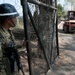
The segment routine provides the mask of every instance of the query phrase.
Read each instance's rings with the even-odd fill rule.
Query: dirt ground
[[[59,41],[59,51],[60,53],[58,57],[52,67],[53,68],[49,70],[47,74],[48,75],[75,75],[75,33],[65,33],[62,31],[63,23],[62,21],[58,26],[58,30],[59,30],[58,34],[59,38],[58,37]]]

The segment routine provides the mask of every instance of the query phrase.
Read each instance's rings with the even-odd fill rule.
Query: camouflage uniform
[[[8,56],[4,56],[4,52],[6,52],[7,54],[8,50],[7,47],[9,47],[10,45],[11,44],[14,43],[15,44],[14,36],[13,36],[12,32],[10,30],[6,30],[5,28],[2,27],[0,27],[0,65],[2,65],[2,66],[0,66],[0,71],[1,71],[1,73],[3,73],[3,74],[0,74],[0,75],[18,75],[18,74],[12,74],[12,73],[10,73],[10,68],[9,65],[10,65],[10,61],[9,61],[10,59],[8,59],[9,57]],[[8,24],[9,25],[9,27],[13,27],[12,26],[8,24],[8,21],[6,19],[8,19],[8,18],[11,20],[10,22],[12,22],[10,23],[11,24],[11,23],[13,24],[16,25],[16,17],[19,16],[19,15],[16,9],[15,9],[15,7],[12,5],[7,3],[0,4],[0,26],[4,24],[4,26],[7,26],[5,24]],[[16,57],[18,57],[18,53],[17,53],[16,52],[14,53],[15,55],[17,55]],[[10,53],[12,53],[12,51],[10,51],[10,49],[9,49],[10,53],[6,55],[8,55],[10,54],[11,55]],[[15,59],[15,63],[18,61]],[[15,19],[13,20],[14,17]],[[6,72],[6,74],[4,74]],[[6,50],[6,51],[3,50]],[[11,42],[13,42],[11,43]],[[16,51],[18,51],[16,50]],[[11,58],[11,56],[10,57]],[[5,58],[5,57],[7,57]],[[15,64],[15,65],[17,65]],[[6,20],[6,21],[5,20]],[[5,22],[5,23],[4,23]],[[14,48],[13,48],[14,49]],[[3,52],[4,51],[4,52]],[[7,51],[7,52],[6,51]],[[15,53],[16,53],[16,54]],[[18,59],[18,58],[17,58]],[[12,60],[12,59],[11,59]],[[14,62],[14,61],[13,61]],[[9,63],[9,64],[8,63]],[[8,64],[8,65],[7,65]]]
[[[3,49],[6,48],[10,42],[14,42],[15,43],[14,37],[12,33],[10,30],[7,30],[5,28],[0,27],[0,70],[1,70],[1,74],[0,75],[15,75],[10,73],[10,71],[8,71],[8,74],[5,74],[6,73],[5,70],[7,68],[8,69],[9,68],[9,70],[10,70],[10,67],[7,64],[8,64],[9,60],[7,60],[6,58],[3,58]],[[3,62],[3,61],[5,61]],[[8,62],[7,62],[8,61]],[[7,64],[6,64],[7,63]]]

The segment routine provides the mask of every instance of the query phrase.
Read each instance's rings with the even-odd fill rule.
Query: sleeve
[[[0,32],[0,59],[3,55],[2,50],[2,44],[4,41],[4,39],[2,38],[4,38],[2,34]]]
[[[23,47],[20,45],[16,42],[14,34],[11,32],[12,40],[13,40],[15,44],[17,49]]]
[[[2,42],[4,42],[4,38],[2,34],[0,32],[0,42],[4,43]]]
[[[0,40],[1,44],[4,44],[5,42],[4,35],[3,37],[2,33],[0,33]]]
[[[0,44],[0,59],[3,55],[2,50],[1,41]]]

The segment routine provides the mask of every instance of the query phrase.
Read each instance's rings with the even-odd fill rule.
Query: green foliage
[[[58,17],[61,18],[64,16],[65,12],[64,11],[64,7],[61,6],[63,5],[59,4],[58,3],[57,8]]]

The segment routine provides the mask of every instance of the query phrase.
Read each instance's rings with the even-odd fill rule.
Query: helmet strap
[[[15,27],[15,24],[11,18],[10,20]]]

